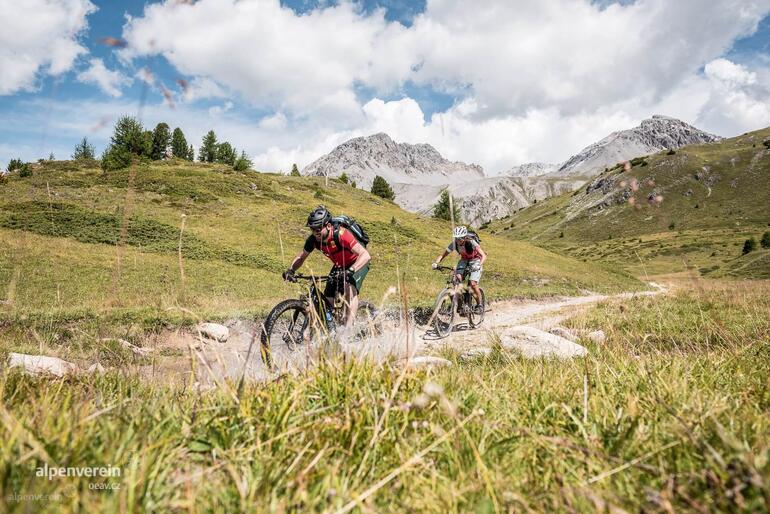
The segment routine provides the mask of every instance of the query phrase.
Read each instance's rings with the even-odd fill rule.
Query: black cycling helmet
[[[318,206],[309,214],[306,226],[317,229],[325,226],[331,219],[331,215],[327,209],[323,206]]]

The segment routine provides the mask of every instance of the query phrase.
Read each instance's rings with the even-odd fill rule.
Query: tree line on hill
[[[101,166],[105,171],[126,168],[136,157],[154,160],[160,160],[172,157],[193,161],[195,157],[194,147],[187,142],[182,130],[178,127],[171,132],[169,125],[163,122],[157,124],[154,130],[145,130],[137,119],[129,116],[123,116],[117,122],[109,145],[102,155]],[[239,156],[236,149],[228,141],[218,142],[214,131],[210,130],[204,137],[198,153],[199,162],[226,164],[241,172],[251,167],[252,163],[243,150]],[[75,160],[84,154],[76,151],[83,148],[87,143],[85,137],[76,150]]]
[[[163,122],[157,124],[154,130],[146,130],[138,119],[128,116],[123,116],[117,121],[109,144],[99,159],[102,170],[109,171],[123,169],[136,160],[161,160],[171,158],[176,158],[193,161],[195,156],[193,145],[189,144],[181,128],[177,127],[172,131],[167,123]],[[243,150],[239,154],[235,147],[226,141],[218,142],[214,131],[210,130],[204,137],[198,153],[199,162],[227,164],[237,171],[244,171],[252,166],[252,162]],[[84,137],[76,146],[71,158],[77,161],[97,161],[95,147]],[[18,172],[21,177],[31,175],[29,164],[19,159],[10,159],[7,169],[8,173]],[[52,152],[47,160],[55,160]]]

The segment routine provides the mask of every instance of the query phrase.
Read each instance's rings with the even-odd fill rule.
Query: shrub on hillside
[[[7,167],[7,170],[9,173],[17,170],[21,168],[24,163],[19,159],[11,159]]]
[[[349,183],[349,179],[348,175],[344,172],[340,175],[339,180],[339,181],[343,183],[343,184],[347,184]]]
[[[374,178],[371,189],[372,194],[391,201],[395,199],[395,195],[391,187],[385,179],[378,175]]]
[[[761,247],[766,249],[770,248],[770,232],[764,232],[760,241]]]
[[[290,174],[290,176],[300,176],[300,172],[299,171],[296,163],[294,164],[293,165]]]
[[[23,163],[19,169],[18,169],[20,178],[21,177],[28,177],[32,175],[32,172],[29,166],[29,163]]]
[[[91,160],[95,159],[95,150],[93,145],[88,142],[87,137],[83,137],[81,141],[75,148],[72,158],[74,160]]]
[[[234,162],[233,169],[236,171],[245,171],[253,166],[252,162],[245,153],[243,150],[240,157]]]
[[[112,171],[125,168],[131,165],[133,158],[133,154],[125,148],[113,146],[109,146],[103,153],[101,159],[101,168],[105,171]]]
[[[742,254],[745,255],[757,249],[757,242],[755,238],[751,237],[745,241],[743,247]]]

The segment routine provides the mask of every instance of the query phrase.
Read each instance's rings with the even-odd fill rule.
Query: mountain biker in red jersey
[[[300,268],[313,250],[318,249],[333,262],[333,266],[323,294],[333,302],[338,291],[343,294],[347,307],[345,328],[351,327],[356,317],[359,302],[358,295],[365,277],[369,270],[369,265],[371,257],[366,248],[360,244],[351,231],[342,226],[338,227],[337,243],[334,236],[335,228],[331,221],[332,216],[324,206],[318,206],[309,214],[306,226],[310,227],[312,234],[307,238],[303,250],[296,256],[288,270],[283,273],[284,280],[291,280],[296,270]]]
[[[461,257],[455,269],[456,277],[459,285],[467,271],[470,275],[470,286],[477,301],[476,310],[483,308],[480,291],[478,285],[483,269],[483,264],[487,258],[486,254],[483,250],[480,245],[469,233],[465,226],[457,226],[453,232],[453,240],[431,266],[435,270],[441,261],[453,251],[457,251]]]

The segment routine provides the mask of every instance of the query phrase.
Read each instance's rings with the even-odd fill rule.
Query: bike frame
[[[320,282],[324,282],[337,277],[330,275],[323,276],[305,275],[295,275],[295,280],[305,280],[309,281],[309,286],[308,293],[299,295],[301,300],[312,306],[321,324],[328,330],[333,330],[336,326],[337,321],[334,317],[339,317],[340,314],[335,306],[336,300],[329,300],[323,293],[318,286]],[[331,324],[326,318],[325,314],[328,309],[332,314]],[[338,291],[337,295],[341,294]]]
[[[459,299],[455,293],[455,299],[454,299],[456,308],[458,309],[466,304],[470,305],[468,301],[467,295],[472,294],[469,282],[470,273],[466,270],[462,279],[458,280],[455,267],[439,266],[435,269],[452,272],[447,278],[445,291],[451,291],[460,295]]]

